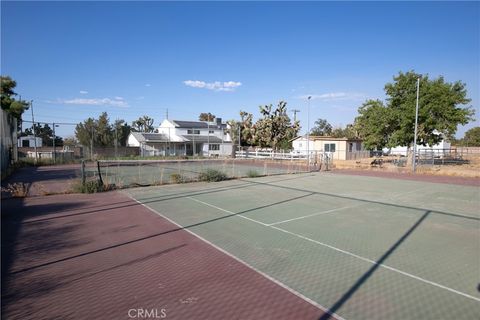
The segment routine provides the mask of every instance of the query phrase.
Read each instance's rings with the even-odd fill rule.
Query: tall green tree
[[[125,120],[118,119],[111,124],[107,113],[103,112],[98,119],[93,118],[89,118],[76,126],[75,131],[75,137],[80,144],[89,147],[93,144],[93,147],[110,147],[114,146],[116,141],[118,146],[126,146],[126,144],[131,127],[127,124]]]
[[[112,127],[109,122],[108,114],[104,111],[99,117],[97,121],[96,122],[96,138],[98,146],[102,147],[113,146],[114,138],[113,130]]]
[[[437,144],[443,139],[454,135],[459,124],[464,125],[473,119],[474,111],[472,107],[465,107],[471,100],[467,98],[467,92],[464,84],[459,81],[452,83],[445,82],[444,78],[429,79],[428,75],[421,75],[411,71],[406,73],[400,73],[395,77],[393,82],[385,84],[385,91],[387,95],[387,105],[393,115],[393,131],[390,137],[389,146],[413,146],[415,119],[416,91],[416,82],[420,77],[419,111],[418,118],[418,143],[425,146]]]
[[[117,145],[120,146],[126,146],[128,138],[129,135],[131,131],[131,127],[123,120],[116,120],[113,124],[112,129],[114,137],[114,141],[116,141]]]
[[[344,138],[353,139],[358,137],[355,127],[351,124],[347,124],[345,128],[341,127],[334,128],[331,133],[331,136],[335,138]]]
[[[445,82],[443,76],[432,80],[426,75],[422,75],[410,71],[405,73],[401,72],[393,78],[393,82],[385,84],[385,92],[387,96],[385,105],[379,101],[371,100],[364,103],[359,109],[359,115],[356,119],[355,126],[364,140],[366,145],[374,148],[401,146],[413,147],[414,137],[415,115],[417,84],[417,79],[420,78],[419,110],[418,119],[418,134],[417,143],[424,145],[433,145],[439,143],[442,139],[451,137],[455,134],[458,125],[464,125],[473,120],[474,110],[471,106],[466,106],[471,100],[467,98],[467,93],[465,84],[459,81],[452,83]]]
[[[88,118],[83,122],[76,125],[75,132],[75,136],[79,143],[84,146],[89,146],[87,147],[94,146],[92,147],[98,146],[96,131],[97,127],[95,118]]]
[[[465,146],[472,146],[479,147],[480,145],[480,127],[475,127],[471,129],[470,129],[465,133],[462,144]]]
[[[8,76],[0,76],[0,84],[1,82],[0,91],[0,96],[1,108],[11,114],[16,118],[20,120],[23,112],[29,108],[29,104],[25,101],[20,99],[16,99],[17,93],[13,90],[16,86],[16,82],[12,78]]]
[[[32,128],[28,128],[19,136],[26,136],[33,135],[33,128],[35,128],[35,134],[36,136],[41,138],[42,140],[42,145],[45,146],[53,146],[53,136],[54,136],[52,128],[47,124],[42,125],[37,123]],[[60,137],[55,135],[55,146],[63,146],[63,139]]]
[[[314,125],[315,125],[310,131],[310,135],[319,136],[330,136],[332,133],[333,128],[331,124],[325,119],[319,119],[315,121]]]
[[[355,128],[358,133],[359,137],[363,139],[363,142],[366,149],[375,150],[380,150],[389,144],[389,137],[392,132],[392,124],[393,120],[391,111],[379,100],[367,100],[358,110],[359,116],[356,117],[354,125]]]

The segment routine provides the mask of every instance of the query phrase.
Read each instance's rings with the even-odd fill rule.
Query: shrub
[[[105,186],[98,181],[96,180],[92,180],[90,181],[86,181],[83,185],[80,183],[74,186],[74,190],[75,192],[84,193],[94,193],[106,191],[113,189],[109,186]]]
[[[199,180],[201,181],[214,182],[225,180],[227,179],[227,175],[223,172],[215,169],[207,169],[199,174]]]
[[[27,185],[21,182],[19,183],[8,184],[7,187],[0,189],[3,191],[8,193],[13,197],[26,197],[28,193],[28,190]]]
[[[261,175],[255,170],[249,170],[247,173],[247,177],[252,178],[258,177]]]
[[[182,175],[178,173],[173,173],[170,175],[170,179],[172,183],[184,183],[186,182],[186,178]]]

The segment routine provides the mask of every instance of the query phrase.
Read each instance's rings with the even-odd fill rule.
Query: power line
[[[76,125],[79,123],[73,123],[57,122],[48,122],[36,121],[22,120],[22,122],[32,123],[39,124],[50,124],[54,123],[60,125]]]

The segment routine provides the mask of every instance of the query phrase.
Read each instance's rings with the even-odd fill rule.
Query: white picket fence
[[[278,152],[270,151],[260,151],[256,150],[248,151],[243,150],[236,152],[236,157],[239,158],[262,159],[283,160],[307,160],[307,152],[285,151]],[[336,152],[314,151],[310,151],[310,157],[311,161],[322,159],[337,160],[354,160],[366,158],[370,157],[370,151],[359,151],[349,152],[338,150]]]
[[[307,160],[307,153],[288,152],[261,151],[255,150],[257,151],[245,151],[236,151],[235,155],[237,158],[254,159],[262,159],[285,160],[302,160],[300,159]],[[310,152],[312,158],[317,154],[315,152]]]

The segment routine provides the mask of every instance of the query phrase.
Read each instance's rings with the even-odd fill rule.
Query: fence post
[[[85,162],[83,159],[81,162],[81,180],[82,186],[85,186],[86,179],[85,166]]]
[[[97,167],[98,171],[99,179],[100,186],[103,186],[103,181],[100,168],[100,163],[97,159]]]

